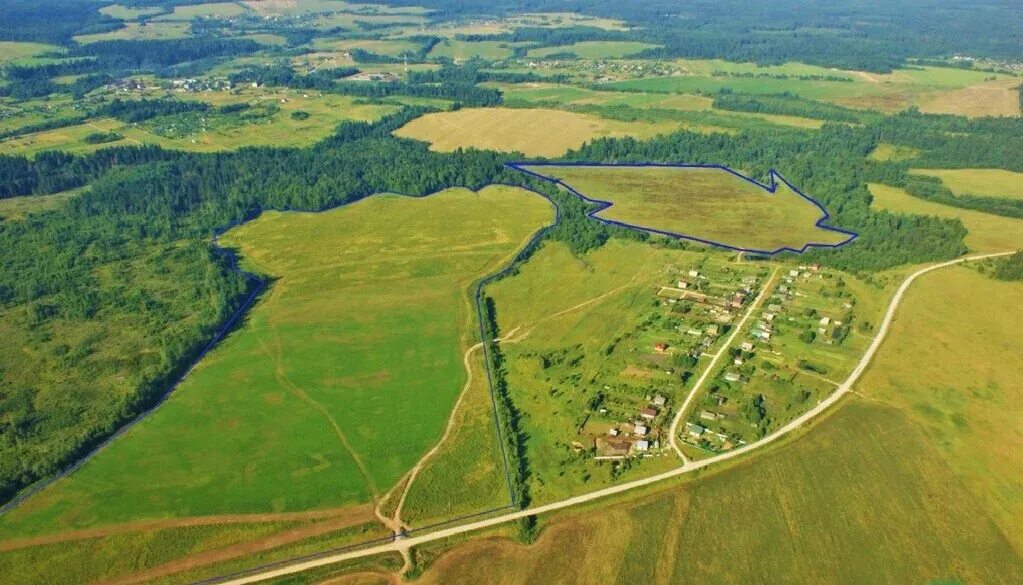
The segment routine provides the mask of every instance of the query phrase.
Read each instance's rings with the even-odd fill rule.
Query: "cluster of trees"
[[[895,115],[879,119],[871,125],[878,141],[917,149],[922,152],[914,158],[914,165],[931,168],[999,168],[1023,172],[1023,117],[992,117],[972,119],[960,116],[922,114],[915,107]]]
[[[127,123],[137,123],[157,117],[197,111],[203,112],[211,110],[211,106],[204,102],[175,100],[169,99],[153,99],[123,100],[116,98],[94,110],[94,116],[112,117]]]
[[[1010,256],[996,261],[994,270],[992,274],[996,279],[1011,281],[1018,281],[1023,280],[1023,251],[1018,251]]]
[[[424,78],[411,75],[408,81],[375,82],[353,81],[335,78],[345,73],[355,74],[344,68],[320,71],[310,74],[298,74],[285,60],[269,67],[248,67],[231,76],[232,81],[237,83],[254,82],[269,86],[283,86],[302,89],[311,89],[367,98],[381,98],[397,95],[416,97],[446,99],[470,106],[491,106],[502,104],[502,96],[499,90],[475,86],[475,81],[465,81],[456,76],[435,81],[423,81]]]
[[[908,163],[876,162],[868,166],[865,177],[869,180],[901,188],[911,195],[938,203],[966,209],[970,209],[1013,218],[1023,218],[1023,200],[966,194],[955,195],[938,177],[910,173]]]
[[[70,51],[69,56],[90,57],[94,58],[103,70],[151,70],[172,65],[211,58],[233,56],[252,53],[265,47],[250,39],[203,37],[151,40],[107,40],[77,46]]]
[[[775,95],[758,95],[742,94],[724,90],[714,97],[713,108],[736,111],[797,116],[837,122],[858,123],[867,118],[873,118],[878,116],[836,105],[805,99],[787,92]]]

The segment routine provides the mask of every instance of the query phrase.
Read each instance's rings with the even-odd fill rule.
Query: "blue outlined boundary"
[[[595,208],[586,213],[587,217],[606,224],[674,238],[697,242],[734,251],[770,256],[784,252],[803,253],[812,248],[824,248],[835,249],[850,243],[860,235],[856,232],[832,226],[826,224],[832,217],[821,203],[802,192],[774,169],[769,169],[769,183],[765,184],[724,165],[715,164],[671,163],[614,163],[523,161],[521,162],[505,163],[507,167],[562,187],[586,201],[595,204]],[[740,247],[695,236],[612,220],[598,216],[599,213],[613,206],[613,202],[588,196],[578,191],[560,179],[522,168],[526,166],[535,167],[563,167],[567,166],[582,167],[649,167],[690,169],[716,169],[725,171],[760,188],[770,195],[774,195],[781,182],[801,197],[812,204],[820,211],[821,215],[814,225],[819,228],[849,236],[843,241],[835,244],[815,242],[807,243],[800,248],[783,246],[773,250]]]

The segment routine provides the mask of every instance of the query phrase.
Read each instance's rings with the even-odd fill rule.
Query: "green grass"
[[[83,44],[101,41],[114,40],[157,40],[186,38],[190,36],[190,24],[186,21],[156,21],[143,24],[135,22],[126,22],[124,28],[108,32],[74,36],[75,41]]]
[[[1023,199],[1023,173],[1009,171],[998,169],[956,169],[952,170],[938,169],[912,169],[911,173],[941,178],[942,182],[957,195],[968,194],[968,195],[998,197],[1013,199]]]
[[[69,199],[77,195],[82,189],[78,189],[49,195],[39,195],[19,197],[0,198],[0,220],[20,220],[32,214],[59,208]]]
[[[628,122],[606,119],[594,115],[546,109],[484,108],[465,108],[455,111],[428,114],[412,121],[396,131],[396,135],[430,142],[433,149],[440,151],[452,151],[458,148],[492,149],[508,152],[520,152],[527,156],[557,156],[590,140],[606,136],[615,137],[630,136],[646,138],[669,133],[680,126],[675,122]],[[558,133],[551,133],[550,128],[558,128]]]
[[[970,266],[928,274],[917,281],[909,291],[884,346],[857,388],[868,397],[897,407],[922,428],[931,443],[942,453],[948,464],[970,487],[972,496],[983,507],[1018,550],[1023,550],[1023,534],[1018,523],[1023,514],[1023,435],[1010,431],[1019,423],[1018,406],[1023,397],[1023,382],[1017,373],[1023,368],[1023,322],[1015,308],[1023,292],[1023,284],[1000,281],[979,274]]]
[[[41,43],[5,41],[0,41],[0,66],[12,62],[22,62],[38,55],[54,51],[61,52],[65,50],[60,47],[53,45]]]
[[[476,57],[495,60],[508,58],[512,55],[514,43],[509,43],[501,41],[463,41],[451,39],[445,39],[433,47],[429,54],[431,58],[446,57],[458,61],[470,59]]]
[[[542,582],[704,583],[925,583],[941,581],[1007,584],[1023,579],[1019,556],[971,493],[969,486],[953,473],[927,436],[899,410],[851,401],[802,439],[734,467],[652,496],[582,512],[571,511],[552,517],[537,543],[527,548],[505,539],[482,539],[459,545],[437,559],[420,580],[425,584],[474,583],[482,573],[499,585]]]
[[[1023,241],[1023,220],[998,216],[977,211],[961,209],[925,200],[908,194],[904,190],[880,184],[870,184],[869,188],[873,198],[872,206],[877,209],[884,209],[897,213],[929,215],[945,218],[956,218],[962,221],[968,232],[965,241],[971,252],[988,252],[1011,251],[1018,249]]]
[[[185,556],[258,538],[296,526],[298,522],[265,522],[246,524],[231,524],[168,528],[94,537],[0,551],[0,571],[14,582],[27,583],[73,584],[99,581],[142,571]]]
[[[396,57],[406,53],[414,53],[419,50],[420,44],[415,42],[399,39],[350,39],[340,40],[319,38],[313,40],[313,48],[320,51],[343,51],[355,49],[360,49],[377,54]]]
[[[547,47],[532,49],[526,54],[528,58],[542,59],[552,55],[563,53],[570,53],[584,59],[608,59],[625,57],[660,46],[641,42],[617,41],[583,41],[571,45]]]
[[[138,19],[139,17],[153,15],[161,13],[165,11],[160,7],[140,8],[129,7],[117,4],[100,7],[99,12],[120,20],[130,21]]]
[[[920,151],[910,147],[885,143],[879,143],[875,149],[870,153],[869,158],[873,160],[884,161],[900,161],[912,159],[919,155]]]
[[[547,202],[531,193],[495,186],[477,193],[457,188],[423,200],[383,194],[322,214],[268,213],[224,236],[224,244],[239,246],[247,264],[277,278],[267,294],[250,313],[244,325],[204,359],[160,410],[120,438],[68,479],[60,481],[2,518],[0,534],[19,536],[142,519],[225,513],[294,511],[364,502],[390,488],[438,439],[465,378],[461,354],[472,340],[474,317],[465,291],[471,282],[503,264],[552,213]]]
[[[585,196],[611,202],[612,206],[598,213],[598,217],[652,229],[682,234],[735,247],[766,250],[776,250],[784,247],[800,249],[809,243],[835,244],[849,240],[848,235],[819,228],[814,224],[824,215],[821,210],[779,181],[777,191],[772,195],[755,185],[721,169],[609,166],[589,167],[546,165],[525,168],[542,175],[558,179]]]
[[[178,6],[174,7],[173,12],[155,17],[153,21],[189,21],[195,18],[227,18],[244,15],[251,12],[240,2],[213,2],[209,3]]]
[[[78,125],[10,138],[0,143],[10,154],[34,155],[45,150],[59,150],[82,153],[119,145],[155,144],[166,148],[203,152],[230,150],[248,146],[308,146],[330,135],[339,123],[346,120],[369,121],[396,110],[398,106],[357,104],[355,98],[297,90],[277,90],[245,88],[238,91],[186,94],[178,99],[205,101],[217,106],[244,103],[251,105],[248,110],[233,114],[195,113],[156,118],[137,124],[128,124],[112,118],[100,118]],[[114,132],[123,136],[120,141],[97,144],[85,143],[85,137],[95,132]],[[311,115],[301,120],[290,117],[294,111],[305,111]]]

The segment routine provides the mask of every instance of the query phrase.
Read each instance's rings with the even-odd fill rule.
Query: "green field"
[[[136,8],[117,4],[100,7],[99,12],[118,19],[128,21],[137,19],[143,16],[149,16],[162,13],[164,10],[158,7],[146,8]]]
[[[597,213],[598,217],[645,228],[675,233],[736,247],[772,251],[785,247],[799,250],[810,243],[836,244],[848,241],[849,235],[820,228],[814,224],[824,215],[821,210],[779,180],[776,193],[769,194],[765,190],[722,169],[708,168],[543,165],[523,167],[529,171],[559,180],[586,197],[611,202],[612,206]]]
[[[610,120],[593,115],[545,109],[464,108],[456,111],[428,114],[414,120],[396,131],[395,135],[429,142],[434,150],[451,151],[461,148],[491,149],[508,152],[519,152],[527,156],[557,156],[588,141],[605,136],[617,137],[626,136],[646,138],[669,133],[679,126],[672,122],[651,123]],[[558,128],[558,133],[551,133],[550,128]]]
[[[569,53],[584,59],[609,59],[626,57],[659,46],[640,42],[616,41],[584,41],[569,45],[537,48],[527,52],[527,57],[533,59],[542,59],[556,54]]]
[[[321,214],[269,213],[226,234],[222,243],[239,247],[248,265],[276,279],[242,327],[204,359],[160,410],[122,437],[69,478],[56,483],[1,519],[0,532],[6,538],[145,519],[245,512],[285,512],[366,502],[388,490],[439,437],[465,379],[461,353],[472,342],[474,317],[465,291],[471,282],[508,261],[534,231],[551,219],[551,208],[541,197],[514,188],[492,187],[477,193],[457,188],[421,200],[386,194]]]
[[[43,43],[25,42],[0,41],[0,66],[10,62],[23,62],[38,55],[53,51],[61,52],[65,49],[57,46]]]
[[[212,2],[210,3],[175,6],[173,12],[155,17],[153,21],[189,21],[195,18],[228,18],[246,14],[250,11],[240,2]]]
[[[1009,171],[998,169],[956,169],[952,170],[936,169],[912,169],[911,173],[936,177],[957,195],[967,195],[997,197],[1013,199],[1023,199],[1023,173]]]
[[[506,585],[545,582],[580,583],[815,583],[853,584],[962,583],[1009,584],[1023,580],[1023,562],[965,483],[950,468],[929,437],[898,410],[852,400],[804,438],[733,468],[645,498],[554,516],[536,543],[527,547],[502,538],[479,539],[455,546],[434,561],[420,582],[449,585],[475,583],[483,573],[490,582]]]
[[[431,58],[444,57],[459,61],[469,60],[475,57],[494,60],[509,58],[512,54],[514,44],[500,41],[465,41],[450,39],[445,39],[433,47],[429,54]]]
[[[203,152],[230,150],[246,146],[307,146],[330,135],[339,123],[346,120],[369,121],[397,110],[397,106],[388,105],[358,104],[355,98],[285,89],[278,90],[246,88],[238,91],[222,91],[183,95],[180,99],[193,99],[219,106],[231,104],[249,104],[249,108],[239,113],[196,112],[160,117],[132,125],[110,118],[97,118],[83,124],[14,137],[0,142],[9,154],[33,155],[44,150],[62,150],[81,153],[116,145],[156,144],[167,148]],[[124,137],[120,141],[96,144],[86,142],[85,137],[96,132],[114,132]],[[310,114],[304,119],[293,118],[292,114],[298,110]]]
[[[884,209],[898,213],[929,215],[945,218],[956,218],[962,221],[968,232],[965,241],[971,252],[990,252],[1011,251],[1020,248],[1023,242],[1023,220],[999,216],[982,212],[957,208],[925,200],[908,194],[904,190],[880,184],[870,184],[869,188],[873,198],[872,206],[878,209]]]
[[[135,22],[126,22],[124,28],[108,32],[80,35],[74,37],[75,41],[83,44],[101,41],[116,40],[154,40],[177,39],[185,38],[191,36],[190,25],[187,21],[161,21],[141,23]]]
[[[69,199],[75,196],[81,189],[48,195],[0,198],[0,220],[20,220],[31,214],[59,208]]]

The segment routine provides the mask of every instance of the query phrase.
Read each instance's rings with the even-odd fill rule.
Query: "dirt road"
[[[876,335],[850,375],[833,393],[810,410],[757,442],[656,475],[551,503],[486,519],[446,528],[421,535],[403,538],[384,544],[309,560],[304,560],[245,576],[219,581],[231,585],[241,585],[297,573],[317,567],[388,552],[406,552],[411,547],[499,525],[528,516],[542,514],[586,503],[674,478],[747,453],[781,439],[819,415],[848,393],[868,366],[887,334],[897,309],[907,289],[920,276],[934,270],[968,261],[1012,254],[1012,251],[965,257],[923,268],[909,275],[898,288],[890,303]]]

